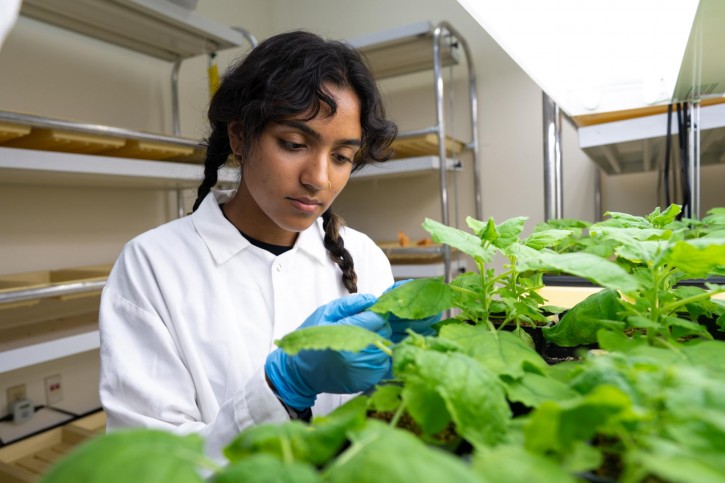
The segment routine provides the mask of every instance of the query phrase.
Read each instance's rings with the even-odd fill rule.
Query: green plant
[[[720,481],[725,470],[722,454],[725,449],[725,342],[692,340],[678,351],[644,345],[630,346],[623,335],[603,332],[601,343],[609,352],[589,356],[580,361],[548,366],[513,334],[493,333],[485,327],[458,322],[445,325],[437,337],[412,336],[393,347],[395,383],[381,386],[370,396],[359,396],[328,415],[314,418],[311,424],[298,421],[255,426],[243,431],[224,451],[227,461],[223,466],[205,459],[199,436],[178,436],[150,430],[114,432],[90,441],[61,462],[43,479],[45,483],[84,481],[153,483],[202,481],[201,474],[215,482],[280,481],[305,482],[436,482],[441,481],[488,482],[573,481],[598,476],[626,483],[654,481]],[[467,458],[460,458],[432,443],[431,436],[450,424],[470,448]],[[403,412],[413,415],[425,432],[419,437],[397,427]],[[490,352],[492,338],[510,336],[506,357]],[[305,338],[291,334],[279,342],[280,347],[305,348]],[[343,345],[330,330],[330,346],[348,350],[365,342],[357,339]],[[395,413],[387,425],[369,416],[371,408]],[[533,410],[515,416],[507,405],[518,400]],[[320,332],[314,347],[323,348],[327,334]]]
[[[681,210],[679,206],[673,205],[663,212],[657,209],[645,217],[636,216],[620,213],[607,213],[610,218],[589,228],[591,238],[606,243],[616,242],[616,263],[640,282],[636,288],[619,287],[622,297],[616,292],[600,293],[582,302],[555,327],[544,332],[546,338],[560,345],[574,345],[590,343],[596,340],[596,331],[601,328],[628,332],[633,336],[645,334],[647,344],[669,345],[685,337],[713,338],[706,328],[697,321],[701,315],[718,317],[720,327],[725,328],[725,303],[712,299],[713,295],[725,292],[725,286],[706,282],[707,278],[721,273],[725,268],[725,232],[718,229],[692,237],[686,225],[674,220]],[[679,285],[685,280],[704,279],[704,287]]]
[[[467,232],[426,219],[422,226],[431,234],[434,241],[446,244],[471,257],[478,272],[467,272],[457,277],[449,284],[451,296],[433,300],[444,300],[460,310],[458,318],[468,320],[475,324],[487,324],[495,331],[491,321],[494,316],[502,319],[501,327],[513,321],[518,328],[521,321],[533,325],[548,323],[545,312],[558,310],[544,305],[544,300],[537,292],[542,286],[542,274],[553,271],[563,272],[581,276],[608,288],[614,285],[634,289],[639,282],[614,263],[589,253],[558,253],[548,248],[571,236],[572,231],[554,228],[537,230],[527,237],[521,237],[526,217],[513,218],[496,225],[492,218],[484,222],[468,217],[466,221],[472,233]],[[488,266],[496,254],[505,258],[504,270],[499,273]],[[405,303],[394,306],[385,306],[385,309],[405,318]],[[433,313],[450,307],[439,306],[431,309]]]

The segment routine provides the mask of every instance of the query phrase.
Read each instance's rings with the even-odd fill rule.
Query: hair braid
[[[325,231],[324,241],[324,245],[328,252],[330,257],[340,268],[342,272],[343,283],[349,293],[357,293],[357,276],[354,269],[354,263],[351,255],[344,246],[344,240],[339,235],[339,229],[344,223],[340,217],[329,209],[322,214],[323,222],[323,227]]]
[[[192,211],[196,211],[205,197],[207,196],[218,180],[218,171],[225,163],[231,151],[227,132],[226,125],[217,125],[213,129],[211,134],[207,142],[207,149],[204,167],[204,177],[197,190],[197,198],[194,203]]]

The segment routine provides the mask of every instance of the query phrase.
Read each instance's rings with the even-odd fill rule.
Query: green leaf
[[[681,211],[681,206],[676,204],[672,204],[663,212],[661,214],[658,206],[651,214],[646,217],[654,227],[659,228],[663,228],[674,221]]]
[[[370,395],[369,402],[369,406],[374,409],[381,412],[392,412],[398,409],[401,403],[401,393],[403,389],[400,385],[394,384],[384,384],[375,386],[375,391]]]
[[[418,404],[422,399],[432,400],[429,393],[434,392],[443,400],[448,413],[455,424],[459,434],[474,445],[492,445],[502,440],[505,435],[511,413],[504,392],[503,385],[497,376],[489,371],[475,360],[458,352],[440,352],[409,346],[406,365],[401,366],[396,363],[395,375],[403,381],[406,387],[403,393],[404,400],[410,397],[409,386],[414,390],[421,392],[422,396],[416,396]]]
[[[559,401],[577,397],[578,393],[570,388],[564,383],[550,377],[535,373],[527,372],[519,379],[513,379],[503,376],[509,401],[519,402],[529,407],[536,407],[548,400],[555,400]]]
[[[619,212],[609,211],[604,213],[611,218],[600,223],[610,226],[632,227],[637,228],[644,228],[651,227],[651,223],[645,218],[640,216]]]
[[[528,217],[516,217],[504,221],[496,227],[499,234],[499,238],[492,243],[500,249],[504,249],[518,241],[520,235],[523,230],[525,222],[527,221]]]
[[[604,289],[589,296],[574,306],[571,310],[566,313],[558,323],[549,328],[545,327],[542,329],[544,337],[551,342],[562,347],[571,347],[593,343],[597,341],[597,333],[601,328],[623,330],[625,325],[623,321],[616,320],[621,309],[619,294],[615,290]]]
[[[490,262],[495,249],[491,247],[484,248],[482,240],[474,235],[452,227],[447,226],[431,219],[426,218],[423,224],[423,228],[430,233],[433,240],[438,243],[442,243],[450,246],[470,256],[475,259],[479,259],[486,263]]]
[[[587,228],[592,225],[590,222],[578,219],[564,218],[558,219],[551,219],[545,222],[540,223],[535,226],[534,231],[544,231],[552,228],[557,229],[568,230],[581,231],[581,229]]]
[[[620,414],[631,409],[632,404],[628,396],[613,386],[604,385],[596,387],[586,397],[561,401],[546,401],[534,410],[525,429],[526,439],[526,448],[533,451],[545,453],[550,450],[561,452],[569,452],[577,442],[587,442],[602,428],[606,428],[610,421],[617,418]]]
[[[454,306],[454,296],[453,289],[443,281],[442,277],[414,279],[391,290],[380,296],[375,304],[367,310],[383,315],[391,313],[401,318],[415,320],[434,316]]]
[[[444,430],[452,419],[446,407],[446,403],[440,393],[438,388],[431,384],[430,380],[426,378],[402,376],[405,382],[401,396],[411,417],[418,423],[426,435],[433,435]]]
[[[274,424],[262,424],[250,427],[241,432],[224,450],[224,454],[229,461],[234,462],[240,461],[254,454],[261,453],[273,455],[279,460],[291,460],[306,461],[311,452],[308,442],[309,437],[313,430],[311,426],[302,421],[294,420],[286,423]]]
[[[548,366],[542,357],[516,335],[506,331],[492,332],[482,326],[472,326],[465,324],[452,324],[442,327],[439,338],[451,340],[463,347],[466,353],[481,363],[489,370],[498,375],[508,375],[514,378],[521,377],[527,369],[544,373]]]
[[[550,230],[534,232],[523,241],[523,244],[537,250],[541,250],[542,248],[554,246],[560,241],[570,236],[572,232],[567,230],[548,229]]]
[[[697,240],[681,241],[675,244],[667,258],[667,262],[692,277],[706,277],[717,268],[725,265],[725,239],[709,238],[702,238]]]
[[[214,483],[235,483],[248,481],[258,483],[317,483],[322,481],[314,467],[310,464],[297,462],[283,462],[271,455],[262,453],[253,455],[229,465],[216,475],[213,480]]]
[[[636,264],[661,266],[663,261],[663,255],[665,255],[671,246],[668,241],[658,240],[647,240],[643,241],[635,240],[631,241],[615,249],[615,253],[622,258]]]
[[[566,483],[574,483],[578,481],[565,471],[558,462],[544,456],[527,451],[522,446],[502,445],[495,448],[477,451],[473,459],[473,467],[476,472],[492,482],[521,483],[545,483],[549,482]]]
[[[539,252],[539,258],[525,261],[519,260],[519,271],[533,270],[559,272],[567,273],[585,278],[603,287],[628,292],[637,290],[640,286],[640,282],[615,263],[587,253],[569,253]]]
[[[61,460],[42,479],[43,483],[64,483],[73,482],[96,483],[154,483],[163,482],[190,483],[203,481],[198,472],[199,465],[209,465],[203,453],[203,439],[198,435],[178,436],[165,431],[137,429],[109,433],[88,441]]]
[[[651,228],[633,228],[613,227],[600,224],[595,224],[590,229],[591,234],[606,239],[616,240],[622,244],[627,245],[637,241],[657,241],[667,237],[667,232],[661,229]]]
[[[702,341],[684,346],[681,351],[693,365],[711,370],[716,373],[721,374],[725,374],[725,341],[719,340],[713,340],[711,341]]]
[[[695,453],[687,454],[678,449],[672,448],[657,454],[649,454],[638,447],[629,454],[633,464],[640,468],[642,472],[655,475],[664,481],[675,481],[685,483],[722,482],[725,469],[718,459],[722,460],[722,454],[718,455]]]
[[[643,338],[639,338],[631,337],[619,331],[613,331],[605,329],[597,331],[597,341],[600,349],[619,352],[629,352],[634,349],[648,344],[647,340]]]
[[[635,315],[626,317],[626,320],[628,327],[636,328],[649,329],[656,329],[660,328],[660,324],[644,316]]]
[[[348,431],[364,426],[367,404],[366,398],[361,397],[350,401],[326,416],[316,417],[311,424],[295,420],[278,424],[262,424],[243,430],[224,450],[224,454],[230,462],[241,461],[252,455],[262,453],[271,455],[282,461],[300,461],[318,465],[324,464],[339,452],[346,440]]]
[[[490,218],[485,222],[475,219],[470,216],[466,218],[466,223],[476,236],[477,236],[483,241],[492,243],[498,239],[499,235],[493,218]]]
[[[428,446],[409,432],[390,427],[377,421],[368,421],[366,428],[351,435],[352,443],[334,462],[323,470],[323,480],[335,483],[370,483],[393,482],[438,483],[445,481],[452,481],[464,483],[482,483],[481,479],[460,459],[441,450]]]
[[[390,346],[391,342],[377,333],[355,326],[339,324],[309,327],[296,330],[275,341],[276,345],[290,355],[294,355],[303,350],[326,350],[359,352],[373,344],[385,346]]]
[[[678,317],[671,316],[667,316],[661,319],[670,326],[673,335],[677,338],[695,335],[707,335],[707,328],[696,322]]]

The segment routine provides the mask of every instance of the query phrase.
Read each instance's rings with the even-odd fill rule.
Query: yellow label
[[[219,86],[219,77],[218,66],[215,64],[211,64],[208,68],[209,87],[210,97],[214,95]]]

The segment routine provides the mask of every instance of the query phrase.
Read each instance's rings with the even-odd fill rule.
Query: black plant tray
[[[597,285],[582,277],[567,275],[562,275],[546,274],[542,276],[544,285],[549,286],[578,287],[591,287]],[[721,276],[716,276],[703,279],[702,278],[682,280],[675,285],[697,286],[705,289],[705,283],[725,284],[725,277]]]

